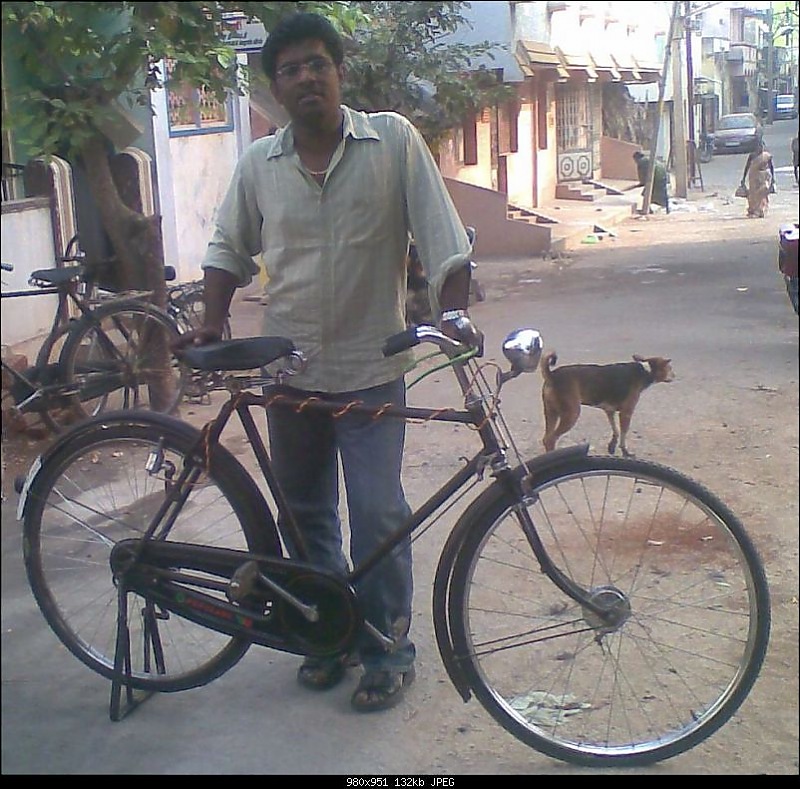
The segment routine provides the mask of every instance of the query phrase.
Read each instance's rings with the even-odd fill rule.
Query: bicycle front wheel
[[[758,675],[767,647],[770,618],[767,582],[755,549],[737,518],[705,488],[666,467],[632,459],[589,456],[536,475],[523,509],[498,485],[463,515],[460,534],[464,535],[452,558],[448,614],[455,653],[477,698],[502,726],[522,741],[555,758],[588,766],[642,765],[674,756],[696,745],[717,730],[740,706]],[[523,525],[526,510],[550,559],[565,577],[590,593],[591,599],[613,612],[606,620],[571,598],[545,576]]]
[[[209,456],[199,457],[190,452],[200,433],[175,419],[156,414],[125,412],[79,425],[53,447],[30,485],[25,504],[24,531],[24,559],[33,594],[48,623],[67,648],[85,664],[108,679],[113,678],[117,632],[118,590],[111,577],[110,554],[117,541],[142,537],[184,465],[199,466],[201,471],[166,538],[170,541],[270,553],[280,549],[273,520],[255,483],[233,456],[219,447]],[[128,592],[127,603],[131,666],[130,687],[147,690],[176,691],[203,685],[226,671],[240,659],[251,643],[245,639],[221,634],[159,608],[139,595]],[[160,471],[153,473],[147,466],[152,452],[163,454]]]
[[[170,345],[179,335],[177,324],[163,311],[142,300],[113,300],[98,307],[74,326],[68,336],[60,359],[64,381],[80,386],[75,405],[87,416],[94,416],[102,412],[121,409],[146,409],[167,413],[175,411],[188,381],[189,371],[171,354]]]

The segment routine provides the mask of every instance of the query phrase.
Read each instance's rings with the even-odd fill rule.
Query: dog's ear
[[[632,358],[633,358],[634,361],[639,362],[643,362],[647,361],[647,359],[637,354],[634,354]]]

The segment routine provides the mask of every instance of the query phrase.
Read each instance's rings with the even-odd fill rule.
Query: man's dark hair
[[[280,52],[288,47],[310,39],[322,41],[333,61],[338,67],[344,61],[344,47],[341,37],[333,25],[324,16],[308,13],[297,13],[283,18],[271,32],[262,48],[261,57],[263,70],[267,77],[274,81],[277,61]]]

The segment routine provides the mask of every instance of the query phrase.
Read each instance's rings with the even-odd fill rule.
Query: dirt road
[[[773,601],[773,635],[763,673],[741,711],[719,733],[687,754],[637,773],[648,775],[798,774],[798,324],[775,270],[776,225],[797,215],[797,190],[779,194],[768,220],[743,220],[743,202],[709,194],[697,197],[671,215],[629,221],[612,236],[560,260],[485,262],[477,270],[489,297],[472,311],[487,336],[488,360],[494,359],[504,334],[521,324],[538,327],[564,363],[624,361],[634,353],[671,356],[679,379],[644,394],[628,441],[633,451],[693,475],[723,498],[743,520],[765,558]],[[355,680],[321,697],[301,691],[293,680],[297,659],[255,648],[230,672],[204,689],[152,699],[126,721],[112,725],[107,718],[108,687],[59,646],[36,609],[22,575],[18,525],[12,520],[13,493],[3,505],[2,711],[3,773],[212,774],[238,773],[363,775],[584,774],[596,773],[555,762],[513,740],[474,701],[464,706],[448,681],[435,647],[430,620],[430,593],[436,558],[454,515],[415,544],[416,578],[414,633],[419,652],[417,683],[401,707],[379,716],[357,716],[347,704]],[[409,431],[405,484],[412,503],[419,503],[472,445],[456,428],[413,425]],[[502,405],[525,455],[539,453],[542,427],[538,374],[510,383]],[[607,423],[603,413],[587,409],[563,445],[588,440],[598,448],[607,442]],[[412,401],[447,404],[454,391],[442,373],[412,389]],[[5,445],[4,489],[38,448],[14,441]],[[240,337],[257,331],[259,304],[239,301],[234,323]],[[185,416],[200,423],[209,412],[196,407]],[[233,436],[232,447],[242,452],[241,438]]]

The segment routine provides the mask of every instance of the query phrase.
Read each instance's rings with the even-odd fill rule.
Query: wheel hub
[[[590,597],[591,601],[602,608],[603,613],[597,613],[586,607],[582,610],[585,621],[602,635],[616,631],[627,621],[631,613],[631,608],[629,599],[622,591],[611,585],[596,588],[591,590]]]

